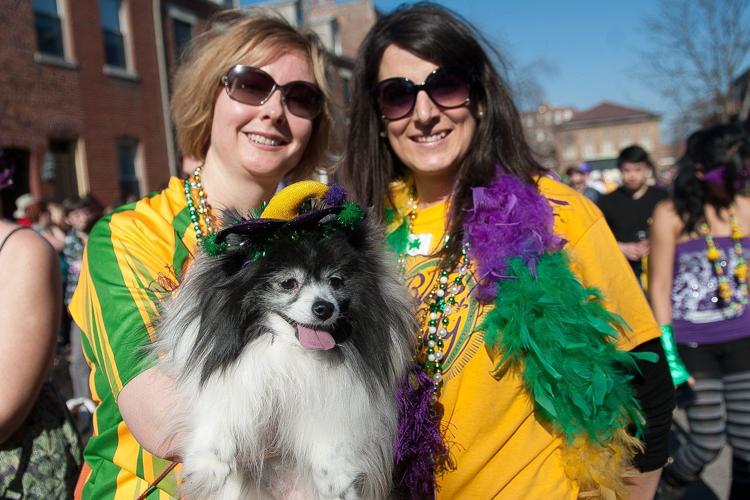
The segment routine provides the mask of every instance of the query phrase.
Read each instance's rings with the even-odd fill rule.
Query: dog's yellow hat
[[[310,198],[323,198],[330,187],[325,184],[315,181],[301,181],[285,187],[273,196],[259,217],[266,219],[290,220],[297,216],[299,211],[300,205],[306,200]]]

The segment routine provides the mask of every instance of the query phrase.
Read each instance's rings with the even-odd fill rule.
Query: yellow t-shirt
[[[456,469],[438,477],[438,499],[555,499],[576,498],[579,486],[565,475],[561,458],[562,440],[536,419],[532,403],[516,372],[508,372],[498,380],[491,375],[496,365],[484,348],[483,335],[477,329],[491,305],[483,306],[471,297],[471,290],[477,283],[470,271],[456,294],[445,337],[443,367],[444,381],[440,401],[444,409],[443,426]],[[622,316],[633,330],[617,343],[623,349],[628,350],[660,335],[658,326],[631,270],[598,208],[587,199],[565,185],[545,177],[538,180],[542,196],[563,203],[553,203],[555,233],[565,238],[572,269],[584,285],[598,287],[604,294],[606,308]],[[440,203],[417,212],[412,224],[412,234],[421,235],[423,253],[434,254],[444,238],[447,204]],[[428,294],[434,287],[440,259],[429,255],[414,255],[406,258],[405,270],[410,290],[426,308]],[[399,207],[406,206],[407,190],[403,183],[393,185],[394,200]]]

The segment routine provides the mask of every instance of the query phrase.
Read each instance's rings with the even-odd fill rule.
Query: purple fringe
[[[433,381],[420,367],[415,367],[410,373],[406,382],[397,391],[396,395],[401,417],[394,452],[394,458],[401,475],[399,486],[407,489],[412,499],[433,499],[435,494],[435,473],[447,459],[448,451],[439,430],[440,415],[436,413],[430,400],[433,393]]]
[[[473,208],[467,211],[464,226],[465,230],[464,237],[471,245],[471,258],[478,264],[479,282],[476,298],[485,303],[493,301],[496,295],[496,282],[501,279],[507,279],[506,268],[508,259],[520,256],[535,276],[536,265],[541,256],[548,250],[556,251],[562,248],[564,241],[553,233],[553,211],[546,198],[540,195],[534,185],[527,184],[515,176],[499,173],[489,186],[473,188]]]
[[[13,174],[13,170],[9,168],[6,168],[0,171],[0,190],[10,186],[13,184],[12,176]]]
[[[340,186],[336,185],[331,185],[325,195],[324,200],[327,205],[332,206],[338,206],[344,203],[346,199],[346,193],[344,189]]]

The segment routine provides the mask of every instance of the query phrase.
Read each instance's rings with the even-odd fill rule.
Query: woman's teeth
[[[417,142],[424,143],[428,143],[435,142],[447,136],[448,132],[444,131],[439,133],[427,136],[421,136],[416,138]]]
[[[251,141],[259,144],[275,146],[281,144],[281,142],[273,139],[268,138],[264,136],[259,135],[250,133],[251,134],[246,134]]]

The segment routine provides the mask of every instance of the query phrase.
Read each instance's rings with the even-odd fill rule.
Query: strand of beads
[[[738,299],[734,300],[734,292],[721,261],[721,252],[717,247],[710,233],[710,229],[707,223],[703,221],[698,230],[704,238],[707,246],[706,256],[713,266],[718,282],[718,296],[732,311],[735,316],[741,313],[748,304],[747,264],[744,255],[744,250],[741,242],[743,235],[735,216],[734,212],[730,210],[731,237],[733,241],[733,248],[736,258],[736,265],[734,271],[734,278],[737,285]]]
[[[184,190],[190,217],[196,236],[197,243],[201,245],[205,236],[215,231],[214,223],[214,219],[211,213],[211,208],[208,203],[205,191],[204,191],[201,179],[202,165],[198,165],[192,174],[184,183]],[[204,234],[201,228],[200,221],[201,216],[207,229],[207,234]],[[198,205],[196,208],[193,197],[193,192],[197,193]]]
[[[415,196],[414,188],[412,186],[407,203],[407,211],[404,219],[409,237],[406,241],[407,249],[411,238],[413,234],[412,229],[413,223],[416,217],[416,213],[418,206]],[[405,276],[407,252],[405,251],[399,253],[398,258],[398,265],[402,276]]]
[[[450,316],[456,303],[456,296],[459,292],[469,268],[469,260],[467,256],[469,246],[467,242],[462,248],[458,262],[450,268],[440,268],[439,276],[426,300],[428,304],[428,319],[425,333],[421,337],[424,346],[424,339],[427,338],[423,363],[424,370],[431,378],[433,382],[433,392],[431,399],[434,404],[438,399],[443,381],[442,365],[445,352],[443,351],[444,341],[448,334],[448,329],[450,325]],[[449,243],[447,234],[444,240],[444,248]],[[451,281],[451,275],[455,275]]]

